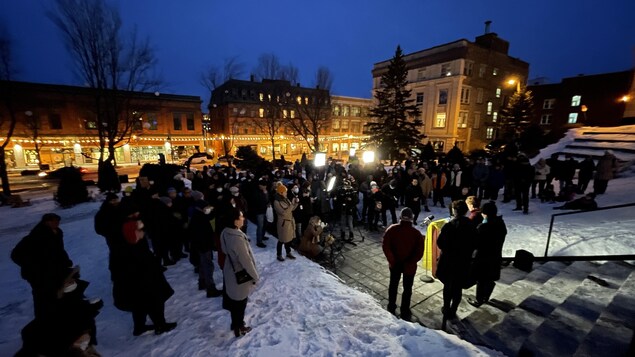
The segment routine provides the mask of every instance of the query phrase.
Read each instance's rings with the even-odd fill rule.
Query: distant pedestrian
[[[594,181],[594,193],[599,194],[603,194],[606,192],[608,181],[614,178],[616,172],[618,167],[616,158],[611,151],[607,150],[603,156],[599,160],[596,169],[596,173]]]
[[[419,230],[413,227],[414,215],[410,208],[404,208],[400,214],[400,223],[392,225],[387,229],[383,237],[382,246],[385,255],[388,261],[390,272],[388,311],[395,315],[396,309],[396,300],[399,282],[403,273],[403,290],[400,311],[400,317],[405,320],[409,321],[411,317],[410,303],[413,283],[417,268],[417,262],[422,258],[424,251],[424,237]]]
[[[584,194],[588,187],[589,183],[593,176],[593,172],[595,171],[595,165],[591,156],[587,156],[583,161],[579,163],[578,181],[577,184],[578,189],[578,193]]]

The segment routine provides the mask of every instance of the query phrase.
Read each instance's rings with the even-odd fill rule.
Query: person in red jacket
[[[417,268],[418,261],[423,257],[424,249],[424,237],[419,230],[413,227],[414,214],[410,208],[404,208],[400,214],[400,222],[389,226],[383,237],[382,247],[389,264],[390,274],[388,311],[394,315],[396,310],[396,301],[398,286],[403,273],[403,291],[400,309],[400,317],[408,322],[411,318],[410,303],[412,292],[412,288]]]

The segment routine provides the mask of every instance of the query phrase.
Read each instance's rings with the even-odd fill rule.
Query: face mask
[[[222,187],[220,187],[216,189],[217,191],[218,192],[222,192],[223,188],[222,190]]]
[[[205,207],[203,211],[205,215],[207,215],[211,213],[212,209],[211,207]]]
[[[298,188],[294,188],[293,187],[292,192],[295,194],[299,193],[299,189]]]

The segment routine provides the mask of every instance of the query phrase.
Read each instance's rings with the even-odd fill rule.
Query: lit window
[[[342,116],[349,116],[349,106],[342,106]]]
[[[461,104],[469,104],[470,98],[470,88],[462,87],[461,92]]]
[[[296,100],[298,105],[301,105],[302,103],[302,98],[301,96],[297,96]]]
[[[338,120],[333,120],[332,125],[332,129],[337,131],[338,129],[339,131],[340,125],[340,121]]]
[[[474,129],[478,129],[480,126],[480,113],[474,113],[474,122],[473,127]]]
[[[332,152],[339,152],[339,143],[333,143],[332,146]]]
[[[571,104],[572,107],[579,106],[581,102],[581,96],[579,95],[575,95],[572,97]]]
[[[442,77],[446,76],[450,76],[451,75],[451,71],[450,68],[451,64],[450,63],[449,63],[442,64],[440,76]]]
[[[305,105],[308,105],[309,103],[309,98],[307,97],[304,98]]]
[[[492,113],[493,107],[493,103],[490,101],[488,101],[487,104],[487,115],[491,115]]]
[[[486,130],[486,139],[492,139],[493,137],[494,132],[494,128],[490,127],[489,126]]]
[[[295,112],[294,110],[290,110],[290,118],[295,118]]]
[[[492,73],[493,76],[497,76],[498,74],[498,70],[499,72],[498,68],[493,68]]]
[[[264,108],[259,108],[259,117],[262,118],[264,117]]]
[[[288,111],[285,109],[283,109],[283,118],[287,118],[288,116]]]
[[[259,93],[259,99],[261,102],[264,101],[264,95],[263,93]]]
[[[339,105],[335,105],[333,108],[333,115],[336,116],[340,116],[340,107]]]
[[[416,105],[419,106],[423,105],[424,97],[424,93],[416,93]]]
[[[551,109],[553,108],[555,103],[555,99],[545,99],[543,102],[543,109]]]
[[[480,104],[483,103],[483,88],[477,88],[477,94],[476,103]]]
[[[441,127],[445,127],[446,125],[446,113],[444,112],[440,113],[437,113],[434,127],[440,128]]]
[[[498,112],[494,111],[492,114],[492,122],[497,122]]]
[[[496,98],[500,98],[501,96],[501,92],[502,92],[501,88],[496,88]]]
[[[466,111],[461,111],[459,113],[457,125],[458,128],[466,128],[467,126],[468,116],[468,112]]]
[[[442,89],[440,90],[439,91],[439,99],[438,104],[443,105],[447,104],[448,96],[448,90],[446,89]]]
[[[357,106],[353,106],[352,108],[351,106],[351,116],[355,117],[359,117],[361,112],[361,108]]]
[[[341,131],[347,131],[349,127],[349,121],[347,120],[343,120],[342,119],[341,124],[340,128],[343,130]]]
[[[552,115],[550,114],[543,114],[541,117],[540,125],[546,125],[551,124]]]
[[[268,94],[267,97],[268,97],[268,101],[271,102],[272,97],[271,94]]]
[[[569,124],[573,124],[577,123],[577,121],[578,113],[569,113],[568,122]]]

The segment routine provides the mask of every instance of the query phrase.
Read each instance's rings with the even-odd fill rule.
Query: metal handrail
[[[552,214],[549,229],[546,245],[544,256],[544,258],[548,258],[548,252],[552,230],[553,228],[554,220],[556,216],[560,216],[578,214],[584,213],[593,212],[618,208],[630,207],[635,206],[635,203],[631,203],[627,204],[624,204],[604,207],[598,208],[594,210],[567,212],[563,213]],[[601,259],[606,261],[608,259]],[[626,257],[630,257],[627,254]],[[603,256],[606,257],[611,257],[609,256]],[[600,260],[600,259],[593,259],[596,260]],[[598,255],[594,257],[599,257]]]

